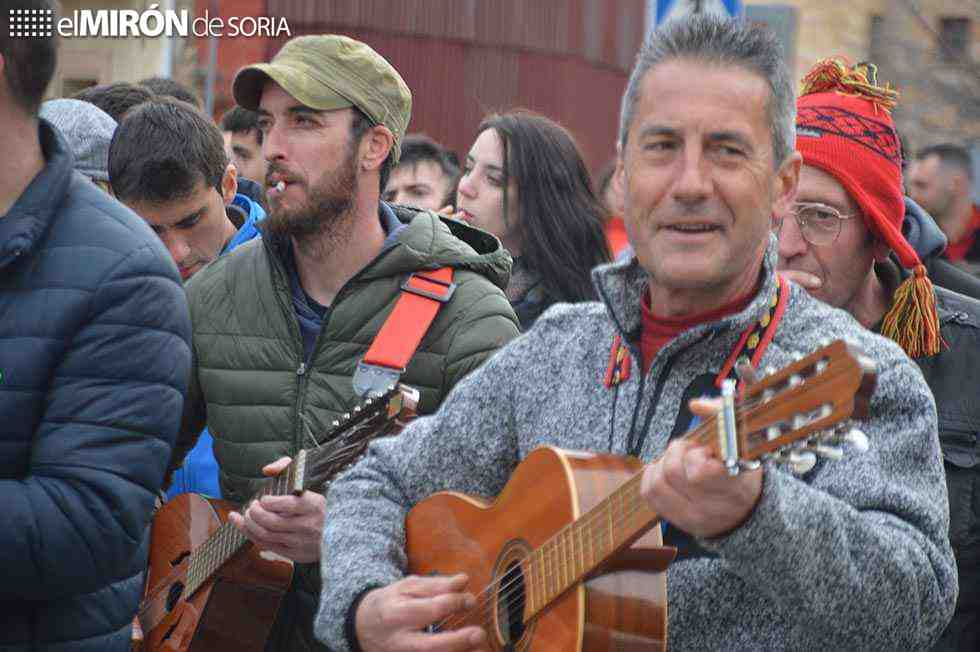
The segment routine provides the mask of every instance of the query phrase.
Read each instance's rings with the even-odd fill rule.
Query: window
[[[939,47],[941,56],[944,61],[953,63],[967,61],[969,56],[969,45],[971,26],[971,19],[964,17],[942,17],[940,21],[940,40]]]

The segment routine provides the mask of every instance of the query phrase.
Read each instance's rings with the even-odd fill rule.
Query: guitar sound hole
[[[170,587],[167,598],[166,609],[169,612],[173,610],[181,596],[184,589],[184,585],[178,581]]]
[[[525,585],[522,570],[519,562],[515,561],[508,566],[499,583],[500,588],[498,593],[497,604],[498,620],[501,637],[506,644],[514,644],[521,639],[525,631],[524,617],[525,597]]]

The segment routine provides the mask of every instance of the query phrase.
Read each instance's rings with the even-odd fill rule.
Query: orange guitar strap
[[[723,381],[730,377],[735,378],[734,366],[741,357],[749,360],[753,368],[757,368],[764,351],[772,339],[785,310],[789,292],[789,284],[777,274],[776,287],[766,311],[760,319],[754,323],[743,333],[715,381],[715,385],[720,388]],[[615,335],[604,381],[605,388],[611,388],[627,380],[631,374],[631,358],[628,347],[622,342],[620,336]]]
[[[444,267],[436,270],[411,274],[401,287],[401,292],[392,311],[376,335],[370,347],[357,366],[353,379],[353,383],[356,394],[362,397],[382,394],[391,386],[397,383],[420,344],[443,304],[450,300],[456,288],[451,267]]]

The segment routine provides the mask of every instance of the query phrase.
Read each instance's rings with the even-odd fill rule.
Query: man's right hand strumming
[[[437,633],[428,633],[421,630],[456,614],[468,611],[476,605],[476,600],[472,594],[464,592],[467,581],[465,574],[449,577],[407,577],[386,587],[369,591],[363,598],[354,617],[358,642],[363,652],[483,652],[487,650],[486,635],[481,628],[471,626],[456,630]]]

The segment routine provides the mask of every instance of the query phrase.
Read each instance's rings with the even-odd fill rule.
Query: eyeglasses
[[[835,208],[819,203],[809,203],[801,202],[794,204],[791,212],[797,223],[804,240],[813,245],[820,246],[828,245],[834,242],[840,234],[843,221],[854,216],[842,214]],[[784,216],[773,215],[771,226],[773,232],[778,236],[784,220]]]

